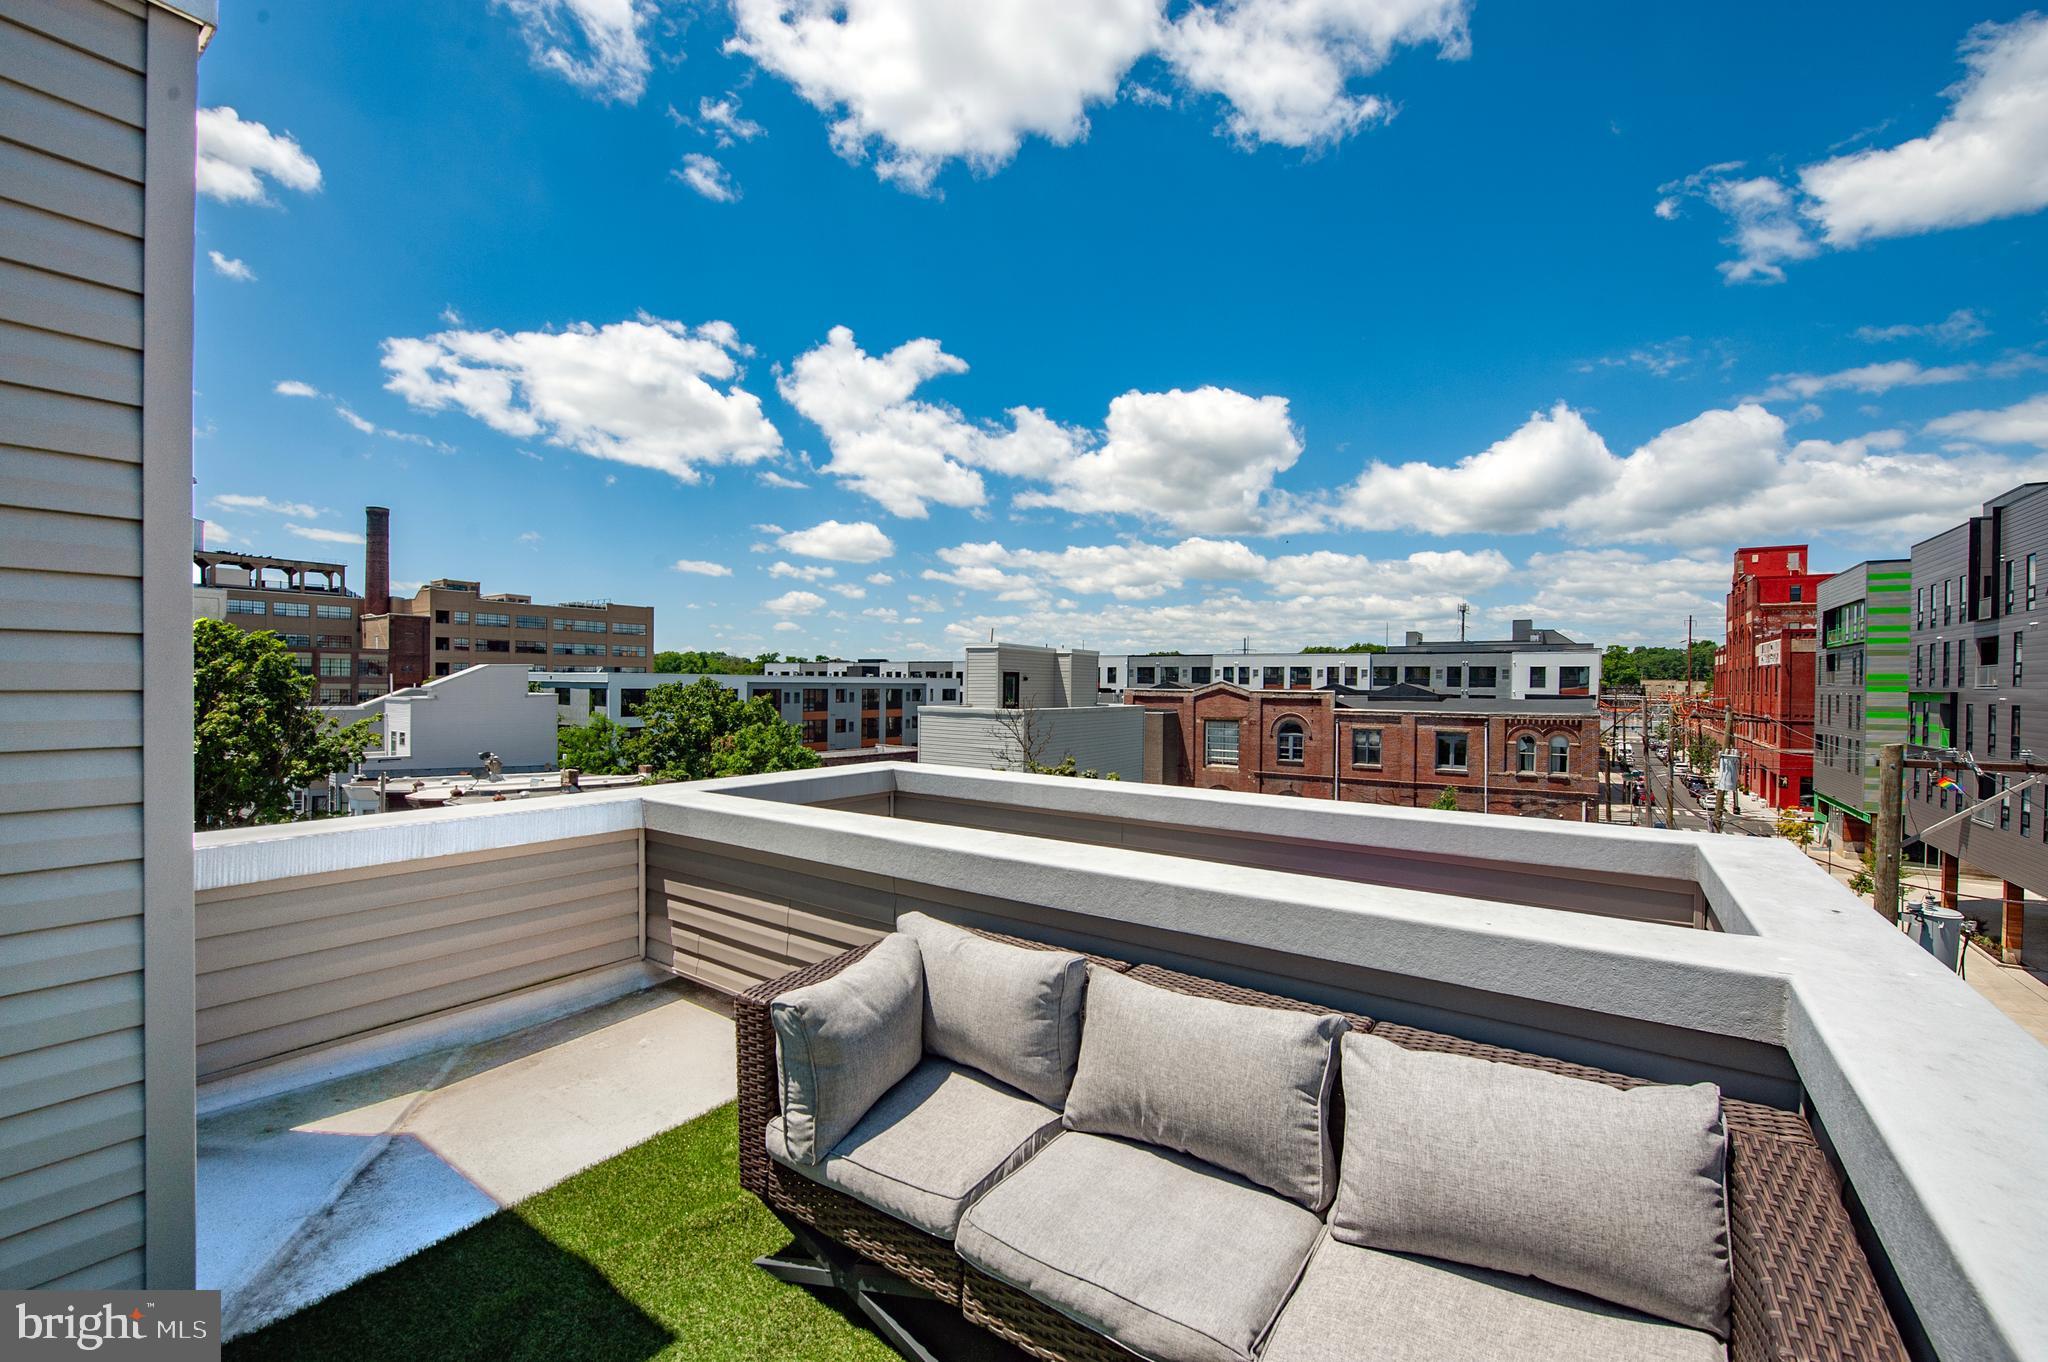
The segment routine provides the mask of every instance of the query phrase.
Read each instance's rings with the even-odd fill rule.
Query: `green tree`
[[[1687,758],[1693,769],[1704,778],[1709,777],[1721,751],[1721,742],[1710,732],[1702,730],[1686,744],[1685,750]]]
[[[1069,753],[1057,765],[1030,764],[1027,768],[1031,773],[1093,780],[1098,779],[1118,781],[1122,778],[1118,772],[1101,773],[1093,769],[1078,769],[1076,757]]]
[[[1815,830],[1811,816],[1805,808],[1788,808],[1780,811],[1776,821],[1776,831],[1778,835],[1787,839],[1803,849],[1815,841]]]
[[[1875,839],[1867,839],[1861,857],[1861,867],[1851,878],[1848,885],[1852,892],[1865,897],[1875,896]]]
[[[679,674],[737,674],[756,675],[764,673],[766,664],[783,660],[778,653],[764,653],[755,658],[749,659],[714,650],[663,650],[655,655],[653,669],[656,673]]]
[[[1432,809],[1440,811],[1457,811],[1459,807],[1459,800],[1457,790],[1453,787],[1447,785],[1431,804]]]
[[[1305,654],[1334,654],[1338,653],[1361,654],[1373,654],[1385,652],[1387,648],[1383,645],[1365,642],[1355,642],[1346,646],[1324,645],[1312,645],[1304,647],[1299,651]]]
[[[201,829],[288,821],[293,817],[292,792],[353,767],[376,740],[374,721],[365,719],[345,727],[313,708],[314,679],[300,672],[294,655],[272,631],[246,632],[222,621],[203,619],[194,622],[194,817]]]
[[[558,728],[558,767],[565,769],[574,768],[591,775],[614,775],[631,773],[636,765],[631,732],[600,712],[583,725],[569,724]]]
[[[706,677],[686,686],[676,683],[653,687],[637,708],[643,725],[631,748],[636,761],[652,766],[658,779],[688,780],[815,767],[821,763],[816,753],[802,745],[800,729],[783,721],[773,703],[764,695],[747,701]]]
[[[1642,679],[1641,663],[1629,650],[1621,645],[1611,645],[1604,652],[1602,662],[1602,687],[1608,689],[1639,686]]]

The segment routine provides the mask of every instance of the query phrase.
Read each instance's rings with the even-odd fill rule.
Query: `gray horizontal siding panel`
[[[136,971],[141,965],[141,919],[130,917],[0,936],[0,1024],[5,1024],[12,1010],[39,990]]]
[[[142,292],[142,243],[130,236],[70,219],[0,196],[0,244],[4,244],[7,258],[24,265],[135,294]]]
[[[0,17],[140,74],[145,69],[142,6],[132,0],[13,0],[0,0]]]
[[[63,1101],[58,1101],[0,1120],[0,1177],[7,1177],[75,1157],[112,1144],[142,1138],[144,1131],[139,1084],[114,1088]]]
[[[141,353],[137,350],[0,320],[0,382],[112,403],[139,406],[141,394]]]
[[[127,1141],[84,1154],[61,1165],[47,1166],[0,1180],[0,1240],[12,1238],[40,1225],[49,1224],[142,1191],[142,1141]]]
[[[0,874],[0,917],[11,931],[26,932],[135,915],[141,872],[136,862],[110,864],[60,868],[31,873]]]
[[[141,414],[139,408],[119,403],[99,401],[0,381],[0,426],[12,444],[60,453],[139,462],[141,446]],[[5,221],[0,219],[0,236],[5,234]]]
[[[0,1056],[21,1054],[37,1047],[85,1039],[142,1024],[140,977],[131,973],[116,974],[0,999]],[[131,968],[140,968],[139,948]]]
[[[7,139],[27,147],[139,185],[143,178],[144,140],[141,130],[16,84],[0,80],[0,125]]]
[[[140,860],[141,848],[141,813],[139,805],[46,812],[0,814],[0,862],[11,874],[64,867]]]
[[[142,187],[137,183],[0,137],[0,184],[7,198],[69,219],[137,238],[142,234]]]
[[[93,684],[105,690],[137,691],[141,675],[140,639],[132,634],[44,633],[10,629],[0,620],[0,692],[45,692],[75,686],[81,677],[91,677]]]
[[[139,1248],[121,1253],[73,1272],[51,1279],[43,1284],[43,1290],[86,1290],[105,1291],[142,1289],[145,1285],[145,1256],[143,1250]]]
[[[0,567],[0,629],[46,633],[86,633],[134,635],[140,631],[140,587],[132,576],[68,573],[56,568],[41,573],[9,563]],[[56,529],[47,522],[56,518],[33,513],[20,515],[0,511],[0,524],[28,522],[32,532]],[[32,556],[36,540],[12,543],[0,552],[7,560]],[[90,558],[90,552],[75,542],[68,547],[52,544],[53,552],[62,552],[76,562]],[[124,556],[116,540],[111,555],[117,560]],[[61,517],[78,522],[82,517]]]
[[[0,1242],[0,1280],[28,1282],[37,1285],[68,1275],[143,1245],[142,1197],[135,1194],[43,1226]]]
[[[0,751],[0,814],[72,809],[108,804],[140,803],[142,776],[140,749],[99,749],[86,751],[14,753]]]
[[[141,512],[140,471],[136,465],[99,458],[57,454],[0,444],[0,484],[7,486],[9,504],[25,510],[64,513],[139,522]]]
[[[140,129],[145,126],[143,82],[131,70],[65,44],[5,18],[0,18],[0,77]]]
[[[132,692],[68,691],[42,694],[16,693],[0,704],[0,751],[17,753],[139,747],[141,740],[141,698]]]
[[[141,300],[132,293],[0,259],[0,320],[65,332],[85,339],[139,351],[141,343]]]
[[[11,1117],[33,1109],[141,1082],[142,1053],[140,1031],[107,1034],[44,1048],[0,1059],[0,1117]]]

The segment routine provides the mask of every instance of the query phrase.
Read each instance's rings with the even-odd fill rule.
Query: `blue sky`
[[[2014,6],[1538,6],[1489,0],[1115,0],[1050,8],[1035,0],[478,1],[446,4],[230,5],[202,63],[195,502],[216,543],[359,563],[362,505],[392,507],[396,578],[477,577],[490,589],[654,604],[660,647],[940,656],[987,635],[1103,648],[1282,648],[1452,627],[1463,599],[1489,634],[1520,614],[1604,643],[1714,636],[1734,545],[1810,541],[1822,569],[1897,551],[2048,467],[2048,25]]]

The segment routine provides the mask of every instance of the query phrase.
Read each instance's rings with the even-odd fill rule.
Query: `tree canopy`
[[[1334,654],[1339,653],[1362,654],[1381,653],[1387,651],[1385,645],[1366,642],[1355,642],[1345,646],[1325,645],[1308,645],[1299,650],[1305,654]]]
[[[300,672],[294,655],[272,631],[247,632],[223,621],[204,619],[194,622],[194,818],[199,828],[226,827],[286,821],[293,817],[292,794],[296,790],[352,768],[375,741],[374,721],[364,720],[345,726],[313,709],[314,679]]]
[[[756,675],[764,673],[766,665],[786,661],[796,662],[804,660],[793,655],[787,658],[776,652],[766,652],[747,658],[717,650],[663,650],[655,654],[652,669],[656,673],[679,674],[735,674]],[[811,660],[822,662],[832,660],[821,653]]]
[[[1611,645],[1605,651],[1602,662],[1602,688],[1638,686],[1645,680],[1684,680],[1687,674],[1685,647],[1654,647]],[[1692,678],[1703,687],[1711,684],[1716,643],[1700,639],[1692,645]]]
[[[659,780],[688,780],[810,768],[821,764],[817,754],[803,745],[799,728],[782,720],[774,704],[765,695],[749,700],[705,677],[687,685],[672,683],[652,687],[636,708],[643,725],[636,731],[624,729],[600,714],[583,726],[563,728],[558,735],[558,758],[563,767],[575,766],[593,774],[623,774],[647,764]]]

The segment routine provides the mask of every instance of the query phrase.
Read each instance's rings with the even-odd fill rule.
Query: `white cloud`
[[[422,411],[456,407],[504,434],[520,439],[539,438],[593,457],[665,472],[684,484],[700,481],[700,466],[755,462],[780,452],[780,436],[763,414],[759,399],[738,385],[742,374],[735,356],[747,353],[728,323],[714,322],[693,327],[645,315],[599,327],[580,322],[558,330],[520,332],[452,330],[421,338],[386,339],[381,364],[392,375],[385,386]]]
[[[325,396],[319,390],[308,384],[297,380],[284,380],[276,383],[273,389],[274,393],[285,396],[315,398]]]
[[[715,101],[708,97],[699,98],[698,119],[702,126],[712,133],[719,147],[729,147],[740,141],[748,141],[763,134],[764,130],[761,125],[740,115],[739,100],[730,92],[723,98]]]
[[[771,470],[764,470],[756,474],[757,481],[770,488],[782,490],[804,490],[808,488],[808,484],[796,479],[791,478]]]
[[[299,192],[317,192],[322,186],[322,169],[289,133],[272,133],[264,124],[242,119],[233,107],[219,106],[199,110],[195,116],[197,140],[196,191],[223,202],[269,204],[265,180]]]
[[[844,583],[831,585],[828,589],[845,598],[853,600],[864,599],[866,595],[865,589],[859,586]]]
[[[775,578],[791,578],[811,582],[815,582],[836,576],[836,569],[827,565],[795,565],[785,561],[779,560],[769,567],[768,574]]]
[[[1720,166],[1661,189],[1660,217],[1674,189],[1704,197],[1729,216],[1740,256],[1720,267],[1730,281],[1783,279],[1782,262],[1810,258],[1823,248],[1846,249],[1879,239],[1927,233],[2036,212],[2048,205],[2048,16],[2028,14],[2008,24],[1984,23],[1970,30],[1960,47],[1966,75],[1946,92],[1951,107],[1930,133],[1889,147],[1872,147],[1804,165],[1795,174],[1796,187],[1771,177],[1740,180],[1725,177],[1735,166]]]
[[[1729,580],[1727,555],[1715,550],[1662,559],[1624,549],[1577,549],[1532,555],[1513,581],[1531,593],[1499,608],[1512,616],[1564,623],[1568,634],[1594,642],[1668,645],[1682,633],[1685,616],[1694,615],[1702,637],[1717,633]],[[1626,590],[1616,590],[1617,582],[1627,582]]]
[[[359,533],[288,523],[284,527],[288,533],[307,540],[323,543],[359,545],[364,544],[364,537]]]
[[[813,592],[802,590],[793,590],[764,602],[764,607],[769,613],[783,616],[811,614],[825,605],[824,598]]]
[[[492,0],[495,5],[514,15],[535,66],[564,78],[579,89],[601,100],[632,104],[641,97],[652,64],[642,32],[659,7],[656,0]]]
[[[240,542],[240,537],[216,521],[203,520],[202,545],[211,546]]]
[[[400,431],[381,426],[361,416],[345,403],[338,402],[334,404],[334,412],[341,420],[360,433],[447,451],[449,447],[420,434]]]
[[[863,617],[872,618],[887,623],[895,623],[900,621],[900,614],[896,609],[888,607],[873,607],[864,609],[860,612]]]
[[[1993,444],[2034,444],[2048,450],[2048,393],[2042,393],[2003,409],[1962,411],[1929,422],[1926,428],[1931,433],[1955,435]]]
[[[518,535],[518,542],[529,547],[536,547],[543,541],[543,537],[539,532],[530,530]]]
[[[792,620],[782,620],[773,625],[773,631],[781,633],[801,632],[802,626]]]
[[[255,272],[241,259],[228,257],[218,250],[208,250],[208,256],[216,273],[237,282],[254,282],[257,278]]]
[[[1447,60],[1469,55],[1466,0],[1222,0],[1193,6],[1174,21],[1161,49],[1184,83],[1196,91],[1221,95],[1230,105],[1225,127],[1240,144],[1266,142],[1295,147],[1324,146],[1392,116],[1393,106],[1377,95],[1353,92],[1352,82],[1380,71],[1400,46],[1430,44]]]
[[[725,564],[706,560],[681,559],[672,564],[672,570],[688,574],[710,577],[727,577],[732,575],[732,569]]]
[[[1884,327],[1862,326],[1853,333],[1857,339],[1874,343],[1920,338],[1930,339],[1941,345],[1952,347],[1967,344],[1988,336],[1990,331],[1971,309],[1957,309],[1942,321],[1928,324],[1897,324]]]
[[[460,327],[463,323],[461,313],[451,304],[443,307],[438,314],[441,321],[445,324],[452,327]]]
[[[850,329],[836,325],[825,343],[800,356],[780,381],[781,395],[824,432],[834,457],[822,469],[900,517],[925,518],[929,503],[966,508],[984,505],[987,493],[977,467],[1040,476],[1073,453],[1073,435],[1034,409],[1011,408],[1011,430],[971,423],[952,407],[913,398],[918,387],[933,377],[966,372],[967,365],[930,338],[913,339],[878,357],[859,348]]]
[[[1617,460],[1579,413],[1560,401],[1549,413],[1535,413],[1511,435],[1449,467],[1422,462],[1391,465],[1375,460],[1343,494],[1333,514],[1339,523],[1364,530],[1399,525],[1440,533],[1532,531],[1556,523],[1565,507],[1614,480]]]
[[[924,191],[945,162],[958,159],[985,173],[1006,165],[1029,135],[1065,146],[1087,135],[1086,106],[1113,98],[1122,75],[1161,36],[1160,0],[1101,0],[1088,4],[1046,4],[1041,0],[853,0],[732,0],[737,33],[728,46],[790,82],[804,99],[832,119],[829,136],[840,155],[857,162],[872,153],[878,175],[911,190]]]
[[[877,526],[867,521],[845,523],[835,520],[826,520],[805,530],[782,532],[773,527],[760,527],[765,532],[777,532],[777,542],[784,550],[801,556],[853,563],[871,563],[887,558],[895,551],[894,541]]]
[[[689,153],[684,156],[684,166],[680,169],[670,171],[672,175],[701,196],[714,202],[729,203],[740,199],[740,191],[727,170],[713,157],[699,153]]]
[[[1111,401],[1100,446],[1057,463],[1049,470],[1051,489],[1018,495],[1018,506],[1055,506],[1082,513],[1131,514],[1196,531],[1235,531],[1265,527],[1272,514],[1273,478],[1297,461],[1304,447],[1289,418],[1286,398],[1254,397],[1227,389],[1206,386],[1192,391],[1128,392]]]
[[[1860,366],[1827,374],[1790,373],[1773,375],[1770,387],[1754,400],[1767,402],[1792,398],[1811,398],[1830,391],[1851,391],[1875,395],[1897,388],[1936,385],[1968,380],[1979,376],[1981,370],[1974,364],[1942,366],[1927,368],[1912,360],[1897,360]]]
[[[872,585],[883,586],[892,585],[895,579],[890,573],[877,571],[868,575],[865,580]]]
[[[266,496],[239,494],[220,494],[209,499],[209,505],[227,512],[272,514],[304,519],[315,519],[322,514],[319,509],[306,502],[275,502]]]

